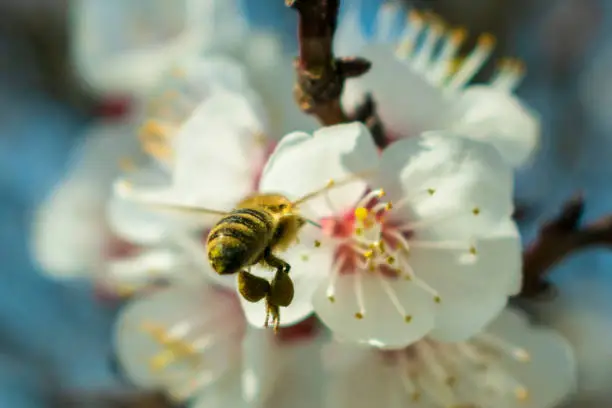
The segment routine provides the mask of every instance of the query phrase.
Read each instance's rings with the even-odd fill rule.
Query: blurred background
[[[114,365],[109,338],[116,306],[95,301],[89,283],[57,282],[46,277],[32,259],[28,245],[32,232],[32,216],[82,152],[78,148],[97,119],[118,120],[130,109],[129,94],[101,94],[88,88],[77,74],[71,50],[75,28],[72,0],[1,0],[0,7],[0,253],[2,281],[0,287],[0,407],[14,408],[31,407],[164,406],[159,397],[138,395],[124,385]],[[586,193],[588,220],[612,212],[612,41],[612,2],[605,0],[421,0],[409,4],[433,11],[452,24],[466,26],[470,29],[472,44],[480,32],[491,32],[498,38],[497,56],[512,55],[524,60],[529,72],[518,94],[541,114],[544,133],[543,147],[533,164],[518,174],[517,201],[522,210],[521,226],[526,242],[533,237],[540,222],[557,211],[562,201],[578,189]],[[576,327],[582,344],[605,353],[612,339],[608,327],[612,322],[612,277],[612,257],[603,249],[579,254],[558,267],[553,276],[562,291],[567,290],[570,308],[573,300],[601,318],[591,327]],[[282,0],[243,0],[241,11],[251,24],[282,32],[288,51],[295,48],[296,13],[285,8]],[[602,363],[594,372],[584,372],[585,388],[612,383],[612,355],[592,357]],[[123,1],[144,8],[163,0],[98,0],[99,13]],[[366,29],[371,26],[373,14],[382,1],[363,1],[361,20]],[[579,406],[610,406],[598,392],[586,397]],[[535,308],[542,319],[559,320],[553,305]],[[110,28],[120,22],[110,13],[100,20]],[[482,74],[485,79],[495,65],[492,61]],[[595,286],[599,291],[596,296],[587,291]],[[572,320],[563,324],[573,331]],[[581,286],[577,282],[593,283]]]

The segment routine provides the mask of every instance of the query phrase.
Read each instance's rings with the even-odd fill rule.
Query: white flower
[[[172,216],[167,214],[162,217],[174,224],[174,230],[187,230],[193,232],[191,241],[173,233],[168,223],[153,223],[150,218],[160,218],[140,202],[152,201],[202,207],[228,212],[241,200],[256,190],[265,161],[283,131],[308,122],[303,114],[297,115],[295,104],[287,104],[282,94],[276,98],[260,99],[258,90],[273,95],[285,81],[275,85],[263,83],[257,79],[262,72],[271,69],[262,61],[254,61],[255,57],[244,57],[253,64],[247,67],[228,57],[210,55],[204,58],[184,59],[168,72],[160,86],[152,94],[145,107],[146,117],[138,135],[145,151],[153,158],[154,162],[120,178],[115,185],[115,196],[110,207],[109,218],[114,231],[126,239],[144,244],[153,244],[165,239],[178,240],[180,245],[199,260],[203,274],[208,274],[218,282],[233,285],[233,280],[219,279],[206,260],[203,238],[216,221],[215,217]],[[261,49],[275,56],[274,37],[261,36],[251,41]],[[251,85],[251,80],[260,85],[257,92]],[[291,93],[289,85],[285,90]]]
[[[554,408],[574,391],[575,383],[575,369],[572,351],[567,342],[553,331],[531,326],[521,314],[507,310],[482,333],[467,341],[459,343],[441,343],[431,339],[424,339],[405,349],[393,351],[377,351],[344,344],[332,344],[326,352],[326,361],[331,374],[327,381],[329,387],[328,408],[355,408],[377,406],[391,407],[412,406],[431,408],[461,407],[504,408]]]
[[[280,193],[295,200],[323,187],[331,180],[339,185],[300,206],[302,213],[323,228],[306,225],[300,244],[279,255],[292,266],[290,274],[295,284],[295,298],[289,307],[281,309],[281,326],[298,322],[314,310],[335,334],[344,338],[386,347],[403,347],[429,334],[435,338],[447,340],[462,340],[477,332],[504,308],[509,294],[517,293],[521,277],[521,255],[519,235],[512,220],[512,172],[489,145],[460,137],[431,133],[395,142],[379,155],[368,131],[362,124],[354,123],[321,129],[314,134],[294,133],[283,138],[268,161],[261,178],[260,191]],[[252,324],[262,325],[265,311],[262,305],[243,301],[247,317]],[[341,186],[342,179],[365,173],[367,177]]]
[[[525,163],[537,147],[540,135],[540,126],[538,116],[523,104],[513,93],[523,77],[523,69],[520,63],[508,60],[502,63],[496,75],[486,85],[468,85],[492,52],[495,40],[489,35],[481,36],[475,48],[455,67],[456,56],[465,36],[465,31],[461,29],[447,31],[442,22],[433,17],[426,19],[413,10],[398,45],[393,42],[398,22],[403,16],[403,12],[395,3],[383,5],[379,11],[373,40],[366,40],[357,23],[357,7],[350,8],[338,28],[337,44],[340,54],[357,54],[372,61],[372,69],[364,76],[348,82],[343,100],[346,107],[354,107],[363,101],[367,92],[371,94],[377,106],[377,112],[389,137],[393,139],[413,136],[429,130],[450,130],[459,132],[468,137],[494,144],[508,163],[516,167]]]
[[[311,337],[301,342],[284,339],[282,331],[277,337],[268,331],[248,328],[239,304],[234,293],[217,289],[202,282],[197,285],[178,285],[151,294],[131,302],[122,313],[117,324],[115,343],[118,359],[128,378],[140,388],[162,390],[178,402],[190,401],[190,407],[205,408],[271,406],[268,402],[277,400],[292,387],[286,374],[302,370],[303,366],[294,367],[305,352],[310,360],[319,360],[311,354],[319,350],[321,344],[313,341],[319,332],[313,331]]]
[[[44,271],[56,277],[73,277],[81,275],[91,275],[93,269],[98,268],[103,261],[105,251],[112,238],[105,217],[106,200],[110,197],[112,180],[120,173],[118,163],[123,155],[128,155],[137,151],[135,142],[124,136],[129,133],[130,122],[102,122],[93,125],[76,152],[76,157],[69,165],[67,173],[37,210],[33,220],[33,235],[32,250],[34,259],[38,261]]]
[[[79,0],[72,3],[72,51],[76,68],[87,84],[100,92],[141,93],[146,91],[158,81],[162,73],[179,58],[198,55],[206,50],[217,48],[225,49],[237,45],[246,26],[234,0],[145,0],[126,2],[99,2],[95,0]]]

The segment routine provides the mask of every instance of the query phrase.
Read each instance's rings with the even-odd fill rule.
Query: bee
[[[298,241],[298,234],[306,222],[319,228],[319,224],[302,216],[299,210],[300,205],[327,192],[332,188],[341,186],[357,179],[360,175],[354,174],[339,182],[330,179],[325,186],[294,201],[281,194],[256,193],[242,200],[233,210],[226,212],[196,207],[188,207],[170,204],[154,204],[155,207],[194,214],[206,214],[220,217],[208,234],[206,248],[208,260],[215,272],[221,275],[237,274],[239,292],[244,299],[254,303],[265,299],[266,315],[264,327],[272,325],[276,333],[280,323],[280,308],[290,306],[294,296],[294,286],[290,275],[291,265],[277,256]],[[272,281],[251,274],[250,267],[259,265],[275,270]]]

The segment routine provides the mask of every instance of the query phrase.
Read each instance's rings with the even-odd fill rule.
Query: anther
[[[329,295],[328,298],[328,299],[331,303],[335,303],[335,297],[333,295]]]
[[[481,211],[480,208],[476,207],[472,210],[472,212],[475,216],[479,215]]]
[[[526,387],[520,386],[515,389],[514,393],[518,401],[526,401],[529,397],[529,392]]]
[[[356,314],[354,315],[356,319],[360,320],[364,318],[364,315],[360,312],[356,312],[358,313],[354,313]]]
[[[329,179],[326,185],[327,188],[328,186],[328,188],[333,186],[335,184],[335,180],[334,179],[330,179],[330,181]]]
[[[476,256],[477,254],[477,250],[475,246],[471,246],[469,249],[470,254]]]
[[[433,196],[435,194],[436,190],[432,188],[430,188],[426,191],[430,194],[429,195]]]
[[[453,29],[451,33],[451,38],[453,42],[457,44],[461,44],[465,39],[467,36],[467,30],[462,27],[458,27],[460,28]]]
[[[378,192],[377,196],[380,198],[384,197],[386,194],[386,192],[382,189],[381,188]]]
[[[404,316],[404,319],[405,323],[411,323],[412,319],[412,316],[411,315],[408,315]]]
[[[302,255],[301,256],[301,260],[305,262],[307,262],[309,260],[309,256],[304,254]]]
[[[436,295],[434,298],[434,302],[439,304],[440,302],[441,304],[441,297]]]
[[[484,33],[479,37],[478,42],[480,46],[487,47],[493,47],[496,41],[494,36],[492,34],[488,33]]]
[[[373,250],[369,250],[365,252],[364,252],[363,256],[367,259],[372,259],[374,256],[374,252]]]
[[[321,242],[317,240],[314,241],[314,246],[317,248],[321,246]]]
[[[357,219],[361,221],[363,221],[368,217],[369,213],[369,212],[366,208],[362,207],[359,207],[355,209],[354,214]]]
[[[392,256],[388,256],[386,260],[386,261],[389,265],[393,265],[395,262],[395,258]]]

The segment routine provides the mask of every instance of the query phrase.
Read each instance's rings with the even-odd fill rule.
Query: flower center
[[[481,333],[468,342],[458,343],[441,343],[428,339],[420,341],[402,350],[381,352],[384,360],[396,366],[399,379],[406,392],[413,401],[419,401],[422,397],[444,406],[460,407],[501,406],[502,401],[511,398],[521,401],[527,400],[529,396],[528,389],[516,379],[504,365],[504,359],[510,359],[520,363],[528,363],[531,357],[526,350],[517,347],[490,333]]]

